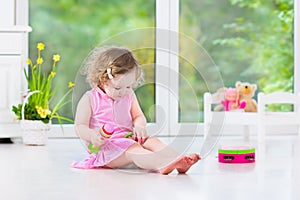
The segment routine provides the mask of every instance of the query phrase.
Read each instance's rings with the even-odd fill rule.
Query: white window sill
[[[51,129],[49,133],[49,137],[55,137],[68,138],[72,138],[77,137],[74,131],[74,125],[72,124],[64,125],[60,126],[59,124],[56,124],[51,126]],[[0,138],[12,138],[21,137],[21,128],[19,123],[8,123],[6,124],[0,124]]]
[[[153,130],[155,130],[151,126],[151,124],[148,124],[148,130],[149,135],[162,136],[203,136],[203,123],[196,124],[194,123],[182,123],[168,133],[160,132],[159,134],[155,134]],[[50,138],[76,138],[78,137],[75,133],[73,124],[68,124],[60,126],[59,124],[54,124],[51,128],[49,135]],[[221,136],[232,135],[243,135],[247,131],[251,135],[255,136],[257,133],[257,128],[254,124],[245,129],[245,126],[239,125],[227,125],[222,128]],[[9,123],[7,124],[0,124],[0,138],[14,138],[21,137],[22,132],[19,123]],[[291,126],[269,126],[266,128],[267,134],[274,135],[286,135],[295,134],[297,131],[297,126]],[[197,126],[197,129],[191,128],[192,126]],[[188,130],[193,130],[191,131]]]

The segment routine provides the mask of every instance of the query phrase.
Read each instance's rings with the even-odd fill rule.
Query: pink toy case
[[[218,150],[218,159],[220,163],[251,163],[255,162],[255,148],[248,146],[225,146],[227,147],[222,147],[219,149]]]

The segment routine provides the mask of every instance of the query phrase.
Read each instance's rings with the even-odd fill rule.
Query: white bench
[[[213,105],[220,104],[219,100],[213,98],[213,95],[210,93],[205,93],[204,96],[204,137],[206,137],[210,135],[221,134],[215,132],[222,131],[224,125],[244,125],[244,134],[245,136],[249,134],[249,126],[256,125],[258,124],[258,120],[259,120],[257,112],[252,112],[230,111],[214,111],[213,109]]]
[[[228,111],[213,111],[213,105],[220,104],[219,100],[213,98],[213,95],[210,93],[204,93],[204,137],[216,135],[220,135],[222,130],[225,125],[244,125],[244,135],[249,135],[249,126],[257,126],[257,131],[258,141],[263,143],[264,139],[267,125],[297,125],[298,134],[300,137],[300,94],[297,94],[285,92],[276,92],[269,94],[259,93],[257,102],[258,108],[258,112],[250,112]],[[269,112],[265,111],[266,105],[271,104],[283,104],[281,103],[291,104],[294,106],[294,110],[290,112]]]
[[[258,140],[260,141],[264,141],[266,130],[266,126],[269,125],[297,125],[297,132],[299,137],[300,135],[300,94],[291,93],[285,92],[276,92],[269,94],[259,93],[258,96],[258,111],[259,115],[258,134]],[[293,106],[293,110],[285,112],[283,111],[278,112],[274,112],[266,111],[267,106],[271,104],[289,104]]]

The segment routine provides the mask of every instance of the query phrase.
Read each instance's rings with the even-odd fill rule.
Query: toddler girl
[[[75,119],[75,128],[76,134],[88,144],[92,144],[92,148],[98,148],[98,151],[90,151],[89,157],[82,161],[73,163],[72,166],[76,168],[88,169],[101,167],[116,168],[124,166],[133,163],[143,169],[159,171],[162,174],[168,174],[175,170],[181,173],[186,173],[201,157],[197,154],[191,154],[182,156],[155,137],[148,137],[146,130],[146,120],[135,95],[133,89],[140,81],[142,76],[142,72],[132,52],[128,48],[114,47],[99,47],[94,50],[87,60],[85,66],[84,71],[88,81],[92,89],[85,93],[80,100],[77,107]],[[100,134],[100,128],[110,127],[110,130],[104,135]],[[133,132],[133,136],[127,133]]]

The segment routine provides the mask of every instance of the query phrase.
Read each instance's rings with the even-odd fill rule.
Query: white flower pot
[[[41,121],[37,120],[21,120],[20,124],[21,124],[22,135],[23,143],[26,145],[46,145],[47,143],[48,137],[48,133],[51,127],[51,123],[46,124]]]

